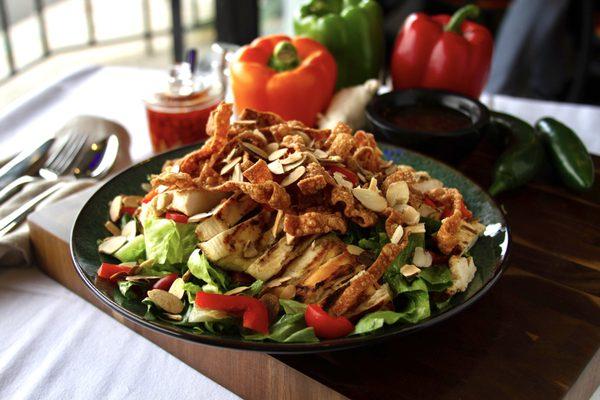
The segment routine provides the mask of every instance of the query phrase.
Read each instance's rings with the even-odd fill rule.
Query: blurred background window
[[[88,65],[123,65],[166,68],[171,62],[182,59],[185,48],[194,47],[200,49],[200,55],[209,48],[209,44],[217,40],[241,45],[249,42],[259,35],[278,33],[292,34],[293,15],[303,1],[299,0],[0,0],[0,107],[34,87]],[[431,13],[451,13],[466,3],[476,3],[483,11],[479,21],[489,27],[495,35],[495,52],[491,78],[487,88],[489,92],[560,101],[600,103],[600,2],[592,0],[378,0],[383,8],[387,48],[391,48],[395,36],[407,15],[416,11]]]

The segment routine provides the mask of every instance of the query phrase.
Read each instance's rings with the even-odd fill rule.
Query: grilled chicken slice
[[[230,228],[240,221],[244,216],[256,208],[259,205],[248,196],[243,194],[237,194],[229,198],[222,203],[214,214],[207,219],[199,223],[196,229],[196,235],[201,242],[209,240]]]
[[[308,239],[296,244],[288,244],[285,236],[283,237],[261,255],[249,266],[245,272],[260,280],[266,281],[277,274],[292,260],[300,253],[313,241]]]
[[[324,263],[325,261],[335,257],[346,250],[345,244],[334,234],[329,234],[315,240],[306,248],[304,252],[294,259],[285,269],[281,277],[284,278],[291,278],[287,283],[295,284],[304,276],[308,274]]]
[[[476,221],[468,222],[462,220],[461,224],[457,233],[458,239],[457,249],[459,250],[459,255],[463,255],[465,253],[473,246],[485,229],[485,225],[484,225]]]
[[[243,272],[252,264],[256,257],[256,250],[250,256],[247,250],[253,248],[260,241],[263,232],[271,225],[273,213],[264,211],[253,217],[221,233],[209,240],[198,245],[209,260],[219,266],[227,270],[238,271]]]
[[[376,290],[362,302],[354,309],[345,315],[346,317],[350,318],[361,315],[367,313],[372,310],[376,310],[380,309],[385,305],[391,302],[393,298],[392,292],[387,283],[385,283]]]
[[[210,192],[200,189],[192,189],[188,190],[175,190],[167,192],[173,195],[169,209],[180,212],[188,216],[191,216],[203,212],[207,212],[216,206],[228,194],[217,192]]]

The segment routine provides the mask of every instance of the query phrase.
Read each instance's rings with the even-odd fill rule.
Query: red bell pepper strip
[[[479,10],[475,5],[468,5],[458,10],[452,17],[448,15],[429,16],[423,13],[410,14],[397,36],[392,55],[391,72],[394,89],[402,89],[419,87],[441,89],[460,93],[475,98],[479,97],[488,79],[493,49],[493,39],[491,34],[484,26],[465,20],[465,18],[478,16]]]
[[[178,277],[178,273],[173,273],[166,275],[161,278],[153,285],[153,289],[158,289],[168,291],[173,283]]]
[[[150,191],[143,197],[142,202],[143,203],[147,203],[151,201],[158,193],[154,189]]]
[[[352,171],[344,167],[336,165],[330,165],[329,169],[333,175],[334,172],[338,172],[343,175],[347,180],[351,182],[353,186],[357,186],[359,181],[359,179],[357,175]]]
[[[168,212],[165,214],[165,218],[168,219],[172,220],[178,223],[187,223],[188,221],[188,216],[185,215],[181,213],[172,212]]]
[[[136,210],[136,208],[134,207],[123,207],[122,209],[122,213],[125,214],[129,214],[127,215],[133,216]]]
[[[104,279],[112,281],[116,281],[118,279],[112,278],[117,274],[125,274],[129,273],[132,267],[122,265],[118,265],[109,263],[102,263],[100,267],[97,272],[98,277]]]
[[[322,307],[316,304],[312,304],[307,306],[305,314],[305,320],[308,327],[313,327],[317,337],[327,339],[333,339],[346,336],[354,330],[353,324],[346,317],[333,317],[323,310]]]
[[[459,209],[464,219],[469,220],[471,219],[473,215],[467,208],[463,200],[460,205],[460,209]],[[452,215],[453,211],[451,207],[448,207],[442,212],[441,217],[443,219],[448,217]]]
[[[198,292],[195,299],[196,306],[206,309],[222,311],[238,315],[242,315],[244,327],[265,334],[269,334],[269,320],[267,308],[262,302],[257,299],[247,296],[231,296],[227,295]]]
[[[437,205],[435,203],[431,198],[427,197],[424,198],[424,203],[431,207],[432,208],[437,209]]]

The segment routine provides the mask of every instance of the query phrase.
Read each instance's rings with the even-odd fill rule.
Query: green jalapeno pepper
[[[504,191],[513,189],[523,185],[532,179],[540,170],[543,165],[544,159],[544,152],[542,144],[533,127],[524,121],[507,114],[492,111],[490,120],[492,124],[508,130],[511,134],[511,143],[508,148],[504,151],[497,161],[493,173],[493,182],[489,189],[489,193],[494,196]]]
[[[594,182],[594,168],[592,159],[585,146],[575,132],[565,125],[558,121],[550,117],[546,117],[539,120],[535,126],[541,137],[554,167],[565,186],[576,191],[584,191],[591,188]]]

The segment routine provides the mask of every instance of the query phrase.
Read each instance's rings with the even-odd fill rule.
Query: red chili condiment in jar
[[[153,94],[150,98],[145,100],[150,137],[154,151],[159,152],[200,141],[206,138],[206,126],[210,113],[219,103],[223,97],[222,84],[216,80],[206,80],[201,81],[192,75],[189,64],[183,63],[173,67],[171,71],[167,89]]]

